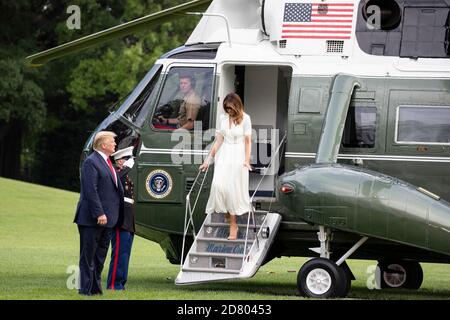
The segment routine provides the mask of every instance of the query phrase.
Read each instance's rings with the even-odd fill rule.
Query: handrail
[[[193,207],[191,207],[191,203],[190,198],[192,192],[197,183],[197,181],[200,176],[202,172],[200,169],[186,197],[186,203],[185,216],[183,236],[182,249],[181,257],[180,262],[181,260],[180,268],[182,268],[184,263],[184,258],[185,242],[187,233],[190,225],[192,225],[192,227],[194,238],[196,237],[195,228],[193,220],[193,213],[197,204],[199,197],[208,173],[209,169],[209,165],[208,165],[201,183]],[[211,150],[208,151],[207,157],[210,155]],[[187,217],[189,213],[189,221]]]
[[[287,136],[287,132],[285,130],[285,133],[280,143],[270,161],[268,167],[269,168],[271,167],[273,160],[278,153],[280,149],[284,144]],[[253,201],[253,199],[261,184],[268,172],[268,170],[266,170],[266,171],[258,184],[250,200],[250,203],[254,202]]]
[[[256,222],[254,209],[252,203],[253,203],[253,199],[261,184],[263,180],[268,173],[268,169],[266,171],[261,179],[254,192],[250,200],[250,205],[251,211],[249,212],[246,230],[243,258],[241,268],[241,272],[244,266],[245,260],[252,250],[253,246],[256,244],[259,250],[259,241],[258,236],[261,231],[261,228],[255,236],[255,243],[253,243],[251,247],[247,253],[248,234],[250,223],[250,217],[251,215],[254,225],[254,229],[256,232]],[[280,143],[272,157],[267,168],[269,168],[272,166],[273,160],[277,155],[279,153],[280,149],[286,142],[287,133],[286,131]],[[263,225],[267,218],[267,215],[264,220],[261,225]]]

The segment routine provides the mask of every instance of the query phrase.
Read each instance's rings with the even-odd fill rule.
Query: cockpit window
[[[152,99],[150,98],[154,92],[155,85],[158,82],[162,67],[161,65],[157,65],[154,71],[153,68],[146,77],[151,77],[151,79],[145,86],[145,87],[134,101],[126,110],[123,115],[126,119],[138,127],[141,127],[145,120],[147,116]]]
[[[213,89],[213,67],[172,67],[168,73],[156,108],[152,118],[152,125],[155,129],[168,130],[173,130],[180,128],[191,130],[208,130],[210,122],[210,112]]]

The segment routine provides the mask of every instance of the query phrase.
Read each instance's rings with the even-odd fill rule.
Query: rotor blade
[[[112,39],[123,37],[136,32],[141,31],[153,26],[158,25],[171,20],[177,15],[190,11],[197,10],[206,10],[212,0],[196,0],[167,9],[143,17],[90,35],[67,43],[44,51],[36,54],[31,55],[25,58],[25,62],[30,66],[34,67],[38,67],[51,60],[79,51],[89,48]]]

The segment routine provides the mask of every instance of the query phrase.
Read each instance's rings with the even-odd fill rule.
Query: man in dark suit
[[[81,191],[74,221],[78,226],[80,237],[80,286],[79,293],[83,295],[89,295],[102,294],[101,279],[101,274],[109,246],[112,230],[123,210],[123,188],[112,165],[109,156],[114,153],[116,144],[114,139],[116,135],[112,132],[102,131],[96,134],[93,144],[94,151],[83,163],[81,173]]]

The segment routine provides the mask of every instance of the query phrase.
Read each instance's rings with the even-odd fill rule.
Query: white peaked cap
[[[130,158],[133,154],[133,146],[116,151],[116,152],[110,155],[115,158],[114,159],[114,160],[118,160],[122,158],[130,156]]]

